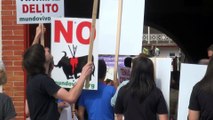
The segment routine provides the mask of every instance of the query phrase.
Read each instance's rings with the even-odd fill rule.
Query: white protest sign
[[[159,89],[161,89],[162,92],[166,101],[168,108],[169,111],[169,105],[170,101],[169,103],[170,97],[170,86],[171,70],[171,63],[172,59],[170,58],[151,58],[152,62],[153,61],[155,69],[155,76],[156,84]]]
[[[51,27],[52,31],[51,38],[51,51],[54,57],[54,64],[55,64],[54,68],[52,72],[52,76],[56,83],[62,87],[68,88],[72,88],[73,86],[77,81],[77,79],[80,75],[82,67],[87,63],[87,59],[89,47],[90,34],[91,30],[91,19],[71,18],[52,18]],[[97,46],[98,42],[97,40],[98,34],[96,29],[96,33],[94,41],[93,55],[93,59],[95,66],[94,72],[92,76],[91,80],[89,83],[89,88],[86,89],[96,90],[97,88],[97,74],[98,68],[97,63],[98,59]]]
[[[137,55],[142,52],[141,51],[142,47],[142,42],[144,18],[144,7],[145,1],[143,0],[133,0],[135,1],[129,0],[124,0],[123,3],[122,21],[121,26],[121,35],[120,46],[119,55]],[[115,54],[116,42],[117,25],[118,13],[118,0],[103,0],[100,2],[99,23],[99,27],[100,25],[99,32],[99,40],[100,38],[99,47],[99,53],[102,54]]]
[[[199,81],[202,79],[206,71],[207,67],[206,65],[202,65],[188,64],[181,64],[180,79],[179,95],[178,106],[178,120],[187,120],[188,112],[188,107],[191,94],[193,86]]]
[[[50,23],[51,21],[51,17],[64,17],[64,0],[28,0],[16,0],[17,18],[17,24],[26,24],[43,23]]]

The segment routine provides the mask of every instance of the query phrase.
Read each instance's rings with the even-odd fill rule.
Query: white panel
[[[171,63],[172,59],[170,58],[151,58],[154,64],[155,70],[156,84],[159,89],[161,89],[162,92],[166,101],[168,109],[169,111],[169,107],[170,93],[170,85],[171,69]]]
[[[188,112],[188,108],[190,97],[192,90],[193,86],[199,81],[202,79],[206,71],[207,66],[205,65],[186,64],[185,64],[181,64],[180,79],[179,95],[178,110],[178,120],[187,120]]]
[[[144,17],[144,7],[145,1],[143,0],[134,0],[134,2],[131,0],[123,0],[122,22],[121,26],[121,30],[120,51],[120,55],[137,55],[142,52],[141,51],[142,45],[143,27],[144,21],[143,23]],[[100,2],[99,27],[100,25],[99,32],[99,54],[115,54],[116,42],[117,27],[118,11],[118,0],[103,0]]]

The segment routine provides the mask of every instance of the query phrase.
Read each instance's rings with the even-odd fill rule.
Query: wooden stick
[[[88,57],[88,62],[92,62],[92,58],[93,48],[94,39],[95,31],[96,20],[97,14],[98,4],[98,0],[94,0],[93,6],[92,17],[92,22],[90,36],[89,52]],[[84,87],[88,88],[89,86],[90,77],[88,78],[87,78],[86,82],[86,86]]]
[[[74,120],[76,111],[75,110],[75,104],[71,104],[72,119]]]
[[[115,58],[114,73],[114,81],[118,83],[119,83],[117,77],[118,62],[119,51],[120,47],[120,42],[121,28],[122,18],[122,14],[123,0],[119,0],[118,15],[117,24],[117,28],[116,43]]]

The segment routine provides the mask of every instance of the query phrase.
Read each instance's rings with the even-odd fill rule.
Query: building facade
[[[24,39],[25,34],[24,33],[24,25],[20,25],[16,24],[16,1],[14,0],[1,0],[0,5],[0,14],[0,24],[0,59],[2,59],[4,63],[5,64],[8,81],[3,87],[3,91],[12,98],[17,114],[16,120],[23,120],[24,118],[24,73],[22,67],[22,55],[24,51],[25,46]]]

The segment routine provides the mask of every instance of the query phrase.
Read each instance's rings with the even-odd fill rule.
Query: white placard
[[[51,21],[51,17],[64,17],[64,0],[16,0],[16,4],[17,18],[17,24],[26,24],[43,23],[50,23]]]
[[[155,69],[155,74],[156,84],[159,89],[161,89],[162,92],[166,101],[168,109],[169,111],[170,101],[169,103],[170,97],[170,86],[171,70],[171,63],[172,59],[170,58],[151,58],[152,62],[153,61]]]
[[[207,66],[205,65],[187,64],[181,64],[180,79],[179,95],[178,106],[178,120],[187,120],[188,112],[188,107],[191,94],[193,86],[199,81],[202,79],[206,71]]]
[[[54,57],[54,62],[55,66],[52,72],[52,76],[56,83],[62,87],[68,88],[72,88],[74,84],[75,84],[77,80],[76,75],[80,77],[81,68],[83,67],[82,62],[82,60],[85,65],[87,62],[87,57],[89,50],[90,31],[91,25],[91,19],[73,18],[52,18],[51,26],[51,30],[53,34],[51,34],[51,51]],[[96,31],[95,41],[94,39],[93,53],[94,61],[95,66],[94,73],[90,82],[89,83],[90,87],[86,89],[96,90],[97,88],[97,74],[98,68],[97,63],[98,59],[97,46],[98,42],[97,39],[98,35]],[[98,23],[98,21],[95,22]]]
[[[145,1],[143,0],[133,0],[135,1],[129,0],[124,0],[123,3],[122,21],[121,28],[121,33],[120,48],[119,55],[137,55],[142,52],[141,51],[142,47],[142,42],[144,18],[144,7]],[[99,35],[100,40],[99,45],[99,54],[115,54],[116,42],[117,25],[118,13],[118,0],[102,0],[100,3],[99,24],[100,28],[98,29],[100,30]]]

